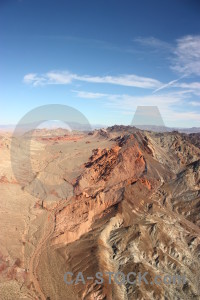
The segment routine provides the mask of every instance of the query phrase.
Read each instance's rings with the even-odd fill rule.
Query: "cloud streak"
[[[90,92],[82,91],[72,90],[72,92],[76,93],[76,96],[80,98],[89,99],[96,99],[103,98],[109,96],[108,94],[98,93]]]
[[[164,41],[157,38],[150,36],[152,37],[140,37],[133,39],[133,42],[139,43],[141,45],[146,47],[150,47],[155,49],[159,51],[161,50],[168,51],[173,51],[173,46],[170,44]]]
[[[168,87],[173,86],[171,87],[176,86],[174,84],[179,81],[186,76],[183,76],[185,75],[182,76],[179,78],[175,80],[173,80],[169,82],[168,83],[163,85],[160,87],[154,90],[153,93],[157,93],[157,92],[166,88],[170,88]]]
[[[141,88],[146,89],[154,89],[159,87],[163,84],[161,82],[155,79],[146,77],[138,76],[134,74],[126,74],[115,76],[98,76],[82,75],[78,75],[73,73],[67,72],[52,71],[47,73],[40,75],[34,73],[30,73],[24,76],[24,81],[26,84],[30,84],[34,86],[42,85],[55,84],[66,84],[66,85],[70,84],[74,81],[79,81],[91,83],[96,83],[109,84],[125,86]]]

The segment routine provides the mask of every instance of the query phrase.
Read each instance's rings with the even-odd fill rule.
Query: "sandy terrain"
[[[26,156],[16,149],[16,162],[20,161],[24,161],[24,165],[17,164],[22,180],[18,181],[13,173],[10,154],[12,135],[8,134],[2,133],[0,143],[1,141],[0,182],[0,194],[1,199],[0,210],[1,220],[0,243],[0,299],[35,299],[43,295],[37,280],[36,270],[38,265],[42,249],[46,246],[46,242],[54,230],[53,212],[44,209],[50,207],[57,210],[59,206],[67,205],[63,201],[72,194],[72,187],[71,183],[82,171],[82,166],[92,153],[92,149],[96,147],[96,144],[103,148],[107,146],[111,143],[98,137],[80,135],[71,137],[62,136],[54,137],[49,137],[40,132],[41,136],[35,136],[31,142],[31,161],[33,172],[36,173],[40,181],[39,185],[27,177],[26,160]]]

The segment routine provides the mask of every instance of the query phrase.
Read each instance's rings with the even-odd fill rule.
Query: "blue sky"
[[[103,124],[107,125],[120,124],[130,124],[137,106],[158,106],[166,126],[176,126],[185,127],[200,126],[200,3],[196,0],[170,0],[166,1],[148,0],[135,1],[131,0],[78,0],[69,1],[59,0],[0,0],[0,91],[1,113],[0,124],[9,124],[16,123],[30,110],[44,104],[64,104],[69,105],[81,111],[88,119],[91,124]]]

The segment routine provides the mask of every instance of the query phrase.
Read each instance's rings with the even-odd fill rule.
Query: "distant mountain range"
[[[195,133],[200,133],[200,127],[185,128],[169,127],[164,126],[148,125],[135,125],[129,127],[135,127],[142,130],[146,130],[156,132],[168,132],[177,131],[181,133],[188,133],[186,134]],[[45,123],[44,125],[42,124],[38,127],[35,128],[42,129],[56,129],[60,128],[69,129],[69,126],[66,125],[56,121],[50,121]],[[72,124],[71,125],[72,130],[88,131],[88,127],[87,124],[74,124],[76,123]],[[16,125],[12,124],[7,124],[9,125],[0,125],[0,130],[3,131],[12,131],[15,129]],[[92,130],[97,129],[106,128],[109,126],[98,124],[91,124],[91,128]],[[26,126],[28,131],[32,129],[34,124],[24,124],[24,125],[20,127],[23,128],[23,131],[26,131]],[[124,127],[124,125],[113,125],[116,126],[120,126]]]
[[[52,121],[48,121],[43,123],[41,123],[38,127],[36,123],[22,124],[18,124],[16,125],[12,124],[4,125],[0,125],[0,130],[3,131],[13,131],[17,128],[15,127],[18,126],[17,129],[24,132],[30,131],[34,129],[47,129],[52,130],[60,128],[70,130],[76,130],[85,131],[103,128],[104,126],[100,124],[92,124],[94,125],[86,124],[81,124],[73,122],[66,124],[64,122]]]
[[[177,131],[181,133],[189,133],[187,134],[194,133],[199,133],[200,131],[200,127],[185,128],[169,127],[163,126],[147,125],[133,125],[137,128],[142,130],[146,130],[156,132],[168,132]]]

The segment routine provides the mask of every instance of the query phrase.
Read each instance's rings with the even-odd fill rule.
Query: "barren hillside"
[[[200,299],[200,154],[198,134],[187,135],[176,132],[160,133],[139,130],[133,127],[114,126],[104,130],[98,130],[88,133],[56,131],[56,132],[38,131],[31,136],[27,135],[20,140],[8,135],[1,134],[0,141],[1,158],[0,163],[0,188],[1,198],[0,213],[2,226],[0,236],[0,299],[49,299],[53,300],[80,299],[111,299],[115,300],[130,299]],[[131,283],[127,278],[119,284],[114,276],[119,272],[126,275],[132,272],[143,274],[147,271],[146,281]],[[178,283],[162,282],[162,278],[166,275],[171,276],[185,276],[186,281]],[[66,284],[64,277],[66,272],[73,272],[73,284]],[[103,282],[98,284],[95,277],[97,272],[103,273]],[[84,275],[85,281],[74,282],[80,271]],[[155,276],[159,276],[160,284],[155,283]],[[111,279],[106,272],[113,272]]]

